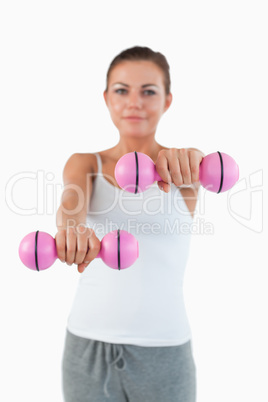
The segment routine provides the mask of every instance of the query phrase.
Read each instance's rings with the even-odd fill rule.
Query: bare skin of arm
[[[64,168],[63,175],[64,188],[62,196],[61,204],[57,212],[56,221],[58,230],[55,237],[58,256],[61,261],[67,263],[68,265],[77,264],[78,272],[82,273],[88,265],[97,255],[100,249],[100,242],[92,229],[86,226],[86,219],[87,211],[92,191],[92,181],[93,165],[95,156],[91,154],[73,154],[68,160]]]

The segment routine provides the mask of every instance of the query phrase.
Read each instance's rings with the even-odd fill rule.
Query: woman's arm
[[[61,261],[71,265],[74,263],[78,265],[78,270],[81,274],[86,267],[98,254],[100,247],[100,242],[95,235],[94,231],[90,228],[86,228],[86,218],[92,190],[92,181],[94,160],[95,156],[91,154],[73,154],[69,159],[64,167],[63,176],[64,187],[60,206],[57,212],[56,219],[57,228],[58,230],[55,237],[58,256]]]

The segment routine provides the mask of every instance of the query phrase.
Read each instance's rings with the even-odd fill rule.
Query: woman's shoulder
[[[80,153],[76,152],[78,153],[73,153],[68,159],[65,165],[64,170],[78,170],[90,173],[93,173],[97,171],[97,162],[96,155],[93,153]]]
[[[79,167],[79,169],[92,173],[96,173],[98,170],[98,163],[96,155],[98,153],[101,158],[102,164],[109,164],[114,162],[114,159],[113,148],[109,149],[108,149],[92,153],[75,153],[70,156],[66,163],[66,166],[70,167],[71,170],[74,167]]]

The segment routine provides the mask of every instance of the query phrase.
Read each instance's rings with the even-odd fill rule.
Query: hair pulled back
[[[167,95],[170,93],[170,87],[171,83],[170,78],[170,68],[168,63],[165,57],[162,53],[153,51],[153,50],[147,47],[135,46],[136,47],[129,48],[123,51],[114,58],[111,63],[107,72],[106,81],[106,90],[107,92],[109,79],[112,70],[116,66],[122,62],[127,61],[150,61],[154,63],[162,70],[164,77],[164,81],[165,91]]]

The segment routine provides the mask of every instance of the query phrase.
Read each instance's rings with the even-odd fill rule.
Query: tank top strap
[[[102,174],[102,161],[100,156],[99,153],[94,153],[97,159],[98,173],[98,174]]]

